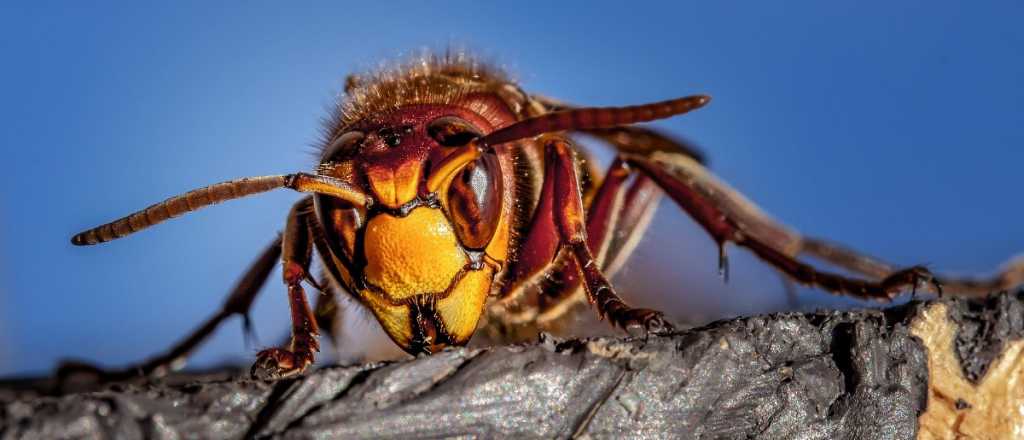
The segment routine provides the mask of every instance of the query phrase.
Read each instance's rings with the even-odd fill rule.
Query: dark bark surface
[[[320,369],[297,379],[266,383],[230,374],[216,376],[182,375],[166,381],[110,386],[98,391],[44,397],[33,391],[45,383],[9,383],[0,393],[0,438],[240,438],[244,437],[413,438],[459,437],[572,438],[845,438],[902,439],[915,437],[918,416],[927,406],[928,371],[925,347],[909,333],[908,324],[923,307],[918,303],[887,310],[770,315],[724,321],[664,337],[637,339],[542,340],[538,344],[473,350],[457,349],[405,362]],[[967,377],[979,377],[1006,341],[1024,334],[1024,307],[1019,293],[972,304],[950,300],[950,318],[963,325],[956,342]]]

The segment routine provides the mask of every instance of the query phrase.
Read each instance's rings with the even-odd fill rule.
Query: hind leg
[[[1024,261],[1020,260],[1009,264],[996,276],[987,280],[964,280],[933,276],[926,268],[919,266],[898,269],[844,248],[817,240],[807,239],[775,222],[734,190],[718,180],[692,159],[679,154],[655,152],[648,155],[623,154],[624,159],[656,182],[677,204],[700,224],[722,248],[730,242],[749,249],[762,259],[797,282],[818,287],[830,292],[868,299],[888,301],[903,291],[921,289],[942,293],[942,286],[952,287],[949,291],[958,295],[979,296],[1020,285],[1024,274]],[[820,270],[797,259],[801,253],[814,255],[868,278],[857,278]]]

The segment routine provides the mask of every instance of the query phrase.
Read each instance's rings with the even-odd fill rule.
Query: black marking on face
[[[409,305],[412,336],[408,351],[416,355],[423,354],[432,354],[435,347],[443,347],[455,345],[455,341],[447,331],[432,302],[414,301]]]

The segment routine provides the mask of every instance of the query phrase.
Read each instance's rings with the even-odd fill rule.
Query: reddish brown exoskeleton
[[[247,314],[251,302],[279,257],[290,300],[293,328],[289,346],[260,351],[252,371],[258,377],[275,378],[303,372],[318,350],[319,322],[331,321],[334,294],[342,291],[355,298],[354,306],[368,308],[394,343],[410,354],[421,354],[467,343],[485,317],[488,328],[543,327],[557,320],[569,306],[587,301],[614,326],[658,333],[673,328],[658,311],[631,307],[618,297],[608,279],[626,259],[645,229],[663,191],[702,226],[720,246],[720,267],[726,267],[724,247],[728,242],[745,247],[795,281],[839,294],[888,301],[903,290],[917,289],[979,295],[1012,287],[1024,281],[1024,262],[1011,263],[996,277],[982,281],[935,278],[922,266],[899,269],[838,246],[802,236],[772,220],[703,167],[701,155],[688,144],[634,124],[679,115],[707,105],[709,97],[701,95],[630,107],[576,108],[523,91],[499,72],[460,55],[425,58],[407,66],[347,81],[346,95],[326,128],[316,172],[239,179],[194,190],[73,237],[74,245],[89,245],[116,239],[210,204],[284,187],[308,194],[289,213],[284,233],[261,255],[219,312],[171,351],[140,366],[108,374],[109,378],[158,371],[190,352],[226,317]],[[591,134],[613,146],[618,153],[606,173],[593,169],[584,152],[568,135],[573,133]],[[814,256],[858,274],[861,278],[821,271],[796,259],[802,254]],[[304,280],[325,293],[315,314],[306,301]],[[309,268],[315,251],[326,272],[319,281],[310,276]]]

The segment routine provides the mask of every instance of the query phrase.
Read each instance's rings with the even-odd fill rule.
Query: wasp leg
[[[640,238],[649,225],[661,196],[661,190],[646,176],[632,172],[621,159],[616,159],[611,165],[605,179],[587,209],[587,243],[605,277],[611,277],[618,271],[635,248]],[[569,259],[562,268],[551,275],[539,299],[537,320],[543,324],[561,316],[566,309],[577,304],[585,297],[582,290],[580,272],[574,259]],[[636,176],[634,181],[627,186],[630,176]]]
[[[257,359],[251,369],[251,376],[264,380],[278,379],[299,374],[314,362],[314,353],[319,351],[319,331],[315,317],[310,307],[301,283],[310,278],[308,274],[313,249],[308,226],[309,218],[312,214],[312,198],[306,198],[294,205],[289,214],[282,242],[283,281],[287,287],[292,321],[292,336],[288,348],[272,348],[266,349],[257,354]]]
[[[252,328],[248,314],[251,305],[275,266],[281,253],[281,240],[278,236],[251,265],[228,296],[220,310],[195,329],[186,337],[163,354],[154,357],[142,363],[116,370],[104,370],[89,364],[74,362],[66,362],[59,367],[57,372],[58,382],[62,382],[74,375],[85,373],[97,376],[100,383],[124,380],[140,376],[163,375],[170,371],[175,364],[179,364],[202,343],[207,339],[224,320],[235,315],[242,316],[247,331]]]
[[[320,291],[320,295],[315,295],[315,301],[312,307],[312,312],[319,330],[321,338],[334,339],[335,335],[333,330],[337,328],[340,318],[339,305],[335,296],[335,290],[324,276],[321,279],[316,285],[316,289]],[[292,338],[290,328],[286,336],[279,338],[279,346],[286,346],[290,344]],[[313,279],[306,280],[313,284]]]
[[[770,219],[750,202],[713,176],[693,160],[684,156],[656,152],[649,155],[624,155],[625,159],[654,180],[661,187],[723,247],[728,241],[749,248],[759,257],[801,284],[817,286],[834,293],[845,294],[861,298],[888,301],[904,290],[923,287],[941,291],[941,285],[925,267],[917,266],[887,272],[881,279],[863,280],[819,270],[796,259],[803,246],[803,238]]]
[[[804,236],[800,242],[799,254],[808,255],[855,273],[872,278],[883,278],[888,274],[895,270],[894,266],[871,257],[864,255],[838,244]]]
[[[324,336],[332,339],[335,337],[334,332],[338,325],[339,315],[339,305],[337,301],[335,289],[331,286],[326,276],[322,276],[320,284],[322,287],[318,289],[322,292],[317,297],[313,310],[314,315],[317,327],[324,333]]]
[[[612,324],[624,329],[639,327],[645,331],[658,332],[672,329],[660,312],[648,309],[631,308],[619,298],[603,273],[587,242],[587,228],[578,180],[569,143],[562,138],[550,137],[545,146],[546,152],[544,182],[541,192],[541,198],[533,218],[529,235],[524,242],[520,257],[510,270],[511,278],[506,287],[514,286],[534,277],[552,264],[560,251],[566,252],[579,268],[588,300],[596,307],[599,316],[608,318]]]
[[[890,264],[835,243],[805,236],[801,244],[800,253],[812,256],[840,267],[873,278],[883,278],[894,271],[895,267]],[[985,278],[966,278],[939,276],[935,276],[935,281],[942,287],[944,291],[963,296],[983,297],[995,292],[1005,291],[1024,284],[1024,256],[1019,256],[1003,264],[1001,268],[995,275]]]

